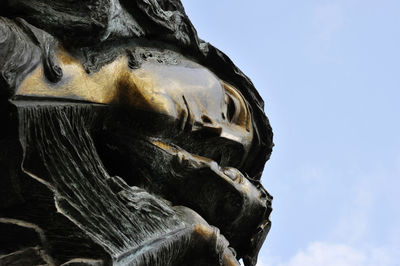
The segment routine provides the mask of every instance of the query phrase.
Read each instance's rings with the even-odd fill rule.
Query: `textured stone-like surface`
[[[263,102],[249,79],[218,49],[200,39],[178,0],[94,0],[76,1],[12,0],[0,2],[0,125],[0,265],[237,265],[241,257],[247,265],[255,265],[259,250],[270,228],[271,198],[259,181],[264,165],[272,150],[272,132],[263,110]],[[100,76],[115,70],[110,76],[131,75],[151,64],[159,66],[183,65],[190,72],[196,67],[222,82],[214,88],[226,93],[227,100],[221,105],[222,115],[213,106],[213,116],[204,114],[211,113],[212,96],[204,96],[197,86],[180,88],[187,110],[181,113],[186,117],[160,112],[142,110],[127,99],[136,95],[126,91],[133,88],[131,79],[115,84],[119,100],[100,104],[93,96],[82,99],[79,93],[93,89],[88,81],[106,91],[105,82],[114,82]],[[239,118],[238,108],[248,109],[251,128],[244,134],[233,134],[241,128],[236,124],[230,127]],[[185,75],[183,70],[181,77],[191,84],[197,75]],[[198,102],[186,98],[189,94],[198,97]],[[72,71],[72,62],[83,71]],[[172,83],[180,79],[167,74]],[[122,61],[120,71],[113,66]],[[195,109],[202,121],[196,120]],[[203,93],[209,83],[204,81]],[[179,90],[169,90],[169,96]],[[72,86],[79,87],[72,94]],[[244,143],[251,138],[251,145]]]

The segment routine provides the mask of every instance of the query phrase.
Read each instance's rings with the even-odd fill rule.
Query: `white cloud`
[[[317,242],[309,245],[305,251],[301,251],[296,254],[289,262],[281,264],[283,266],[325,266],[361,266],[365,265],[366,257],[363,253],[348,246],[344,245],[332,245],[324,243]]]
[[[376,248],[360,249],[344,244],[333,244],[322,242],[313,242],[306,249],[300,251],[287,261],[277,261],[276,259],[262,258],[261,259],[257,266],[398,266],[399,257],[394,248]]]

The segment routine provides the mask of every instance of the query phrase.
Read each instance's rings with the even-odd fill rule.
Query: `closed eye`
[[[228,121],[232,122],[232,120],[235,114],[236,108],[235,104],[232,98],[228,93],[227,95],[227,117]]]
[[[240,113],[240,104],[239,100],[229,93],[226,93],[226,97],[227,113],[227,117],[228,121],[232,123],[236,123],[239,117]]]
[[[225,94],[226,116],[227,120],[232,124],[236,124],[240,126],[245,126],[246,130],[250,132],[251,126],[251,114],[247,103],[244,99],[243,95],[236,89],[232,86],[224,82],[221,82],[225,89]]]

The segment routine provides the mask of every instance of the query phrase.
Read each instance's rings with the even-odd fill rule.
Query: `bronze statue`
[[[199,39],[179,0],[68,0],[10,0],[0,4],[0,120],[4,126],[0,136],[2,151],[0,155],[0,265],[239,265],[238,260],[243,259],[245,265],[255,265],[259,250],[270,228],[271,197],[259,182],[262,170],[272,151],[272,131],[263,110],[263,102],[249,79],[218,49]]]

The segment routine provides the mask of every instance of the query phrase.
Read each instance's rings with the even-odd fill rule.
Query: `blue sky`
[[[275,149],[264,171],[263,184],[274,196],[272,220],[272,228],[260,255],[258,266],[400,266],[400,131],[400,0],[325,0],[281,1],[258,0],[241,1],[237,0],[183,0],[186,11],[197,29],[199,36],[225,52],[252,80],[260,92],[266,104],[265,110],[270,119],[275,135]]]

